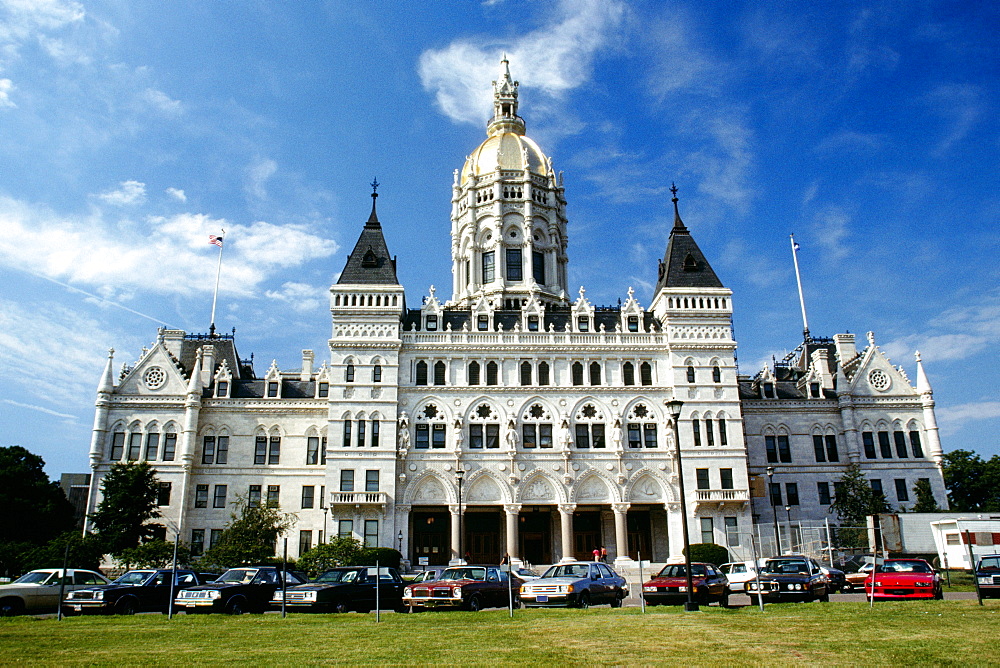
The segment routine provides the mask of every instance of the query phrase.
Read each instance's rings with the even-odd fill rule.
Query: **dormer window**
[[[586,332],[590,331],[590,325],[589,318],[585,316],[578,317],[578,331],[582,332]]]
[[[691,253],[688,253],[684,259],[683,264],[683,270],[688,272],[697,271],[699,267],[697,261]]]
[[[639,332],[638,316],[629,316],[627,320],[627,328],[629,332]]]
[[[270,398],[276,398],[278,395],[279,383],[272,381],[267,383],[267,396]]]
[[[436,331],[438,328],[438,319],[436,315],[428,315],[426,318],[426,327],[427,331]]]
[[[370,245],[367,250],[364,254],[362,258],[361,266],[365,268],[373,268],[377,267],[378,263],[377,258]]]
[[[527,322],[527,327],[528,331],[535,332],[539,331],[539,320],[538,316],[529,316]]]
[[[327,398],[329,395],[329,382],[320,382],[318,385],[318,397],[323,398]]]
[[[815,382],[810,384],[810,396],[813,398],[821,398],[821,393],[820,384]]]
[[[222,398],[227,397],[229,392],[229,383],[226,381],[218,381],[216,389],[216,396]]]
[[[479,315],[477,321],[477,329],[480,331],[487,331],[489,327],[489,319],[487,315]]]
[[[764,398],[775,398],[775,393],[774,384],[770,382],[765,382],[767,383],[763,383],[763,392]]]

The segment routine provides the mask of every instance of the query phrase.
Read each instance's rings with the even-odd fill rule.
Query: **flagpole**
[[[811,337],[808,324],[804,299],[797,255],[798,246],[795,242],[793,234],[790,234],[790,240],[792,252],[800,304],[803,322],[803,333],[805,341],[809,341]]]
[[[211,337],[215,335],[215,317],[217,300],[221,271],[222,256],[223,252],[225,231],[222,228],[222,235],[219,239],[219,253],[217,270],[217,274],[213,298],[210,329],[209,332]]]

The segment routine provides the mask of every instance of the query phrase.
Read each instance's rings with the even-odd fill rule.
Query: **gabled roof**
[[[372,196],[373,200],[371,214],[362,231],[355,247],[349,256],[345,267],[338,280],[338,284],[360,284],[399,285],[396,273],[395,260],[390,256],[376,212],[375,202],[378,195],[373,191]]]
[[[663,288],[723,288],[724,286],[715,273],[679,216],[676,193],[676,187],[672,187],[675,219],[664,258],[659,266],[658,280],[654,294]]]

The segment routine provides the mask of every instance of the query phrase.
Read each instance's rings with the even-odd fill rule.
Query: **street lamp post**
[[[789,538],[789,552],[795,552],[795,544],[793,538],[792,532],[792,528],[790,516],[791,505],[785,505],[786,514]]]
[[[460,563],[465,563],[463,547],[464,519],[462,504],[463,481],[465,472],[460,465],[455,471],[458,487],[458,502],[459,524],[459,532],[458,541],[459,553],[457,556]]]
[[[679,486],[683,539],[685,560],[687,600],[684,607],[686,611],[699,611],[699,605],[694,601],[693,592],[693,585],[689,535],[681,451],[679,432],[679,419],[683,405],[682,401],[675,399],[667,402],[667,407],[672,419],[676,463]]]
[[[768,466],[766,469],[766,473],[768,477],[768,494],[772,509],[775,539],[777,556],[781,553],[780,535],[777,517],[777,512],[775,502],[775,497],[773,491],[773,483],[774,467]]]
[[[398,538],[399,547],[398,551],[402,554],[402,548],[403,534],[401,530],[399,530],[397,538]]]

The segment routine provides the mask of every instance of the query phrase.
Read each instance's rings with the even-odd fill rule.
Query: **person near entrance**
[[[602,546],[600,549],[600,558],[599,560],[604,563],[608,562],[607,561],[607,552],[606,547]]]
[[[595,562],[600,560],[601,550],[600,548],[595,547],[593,550],[593,558]]]

